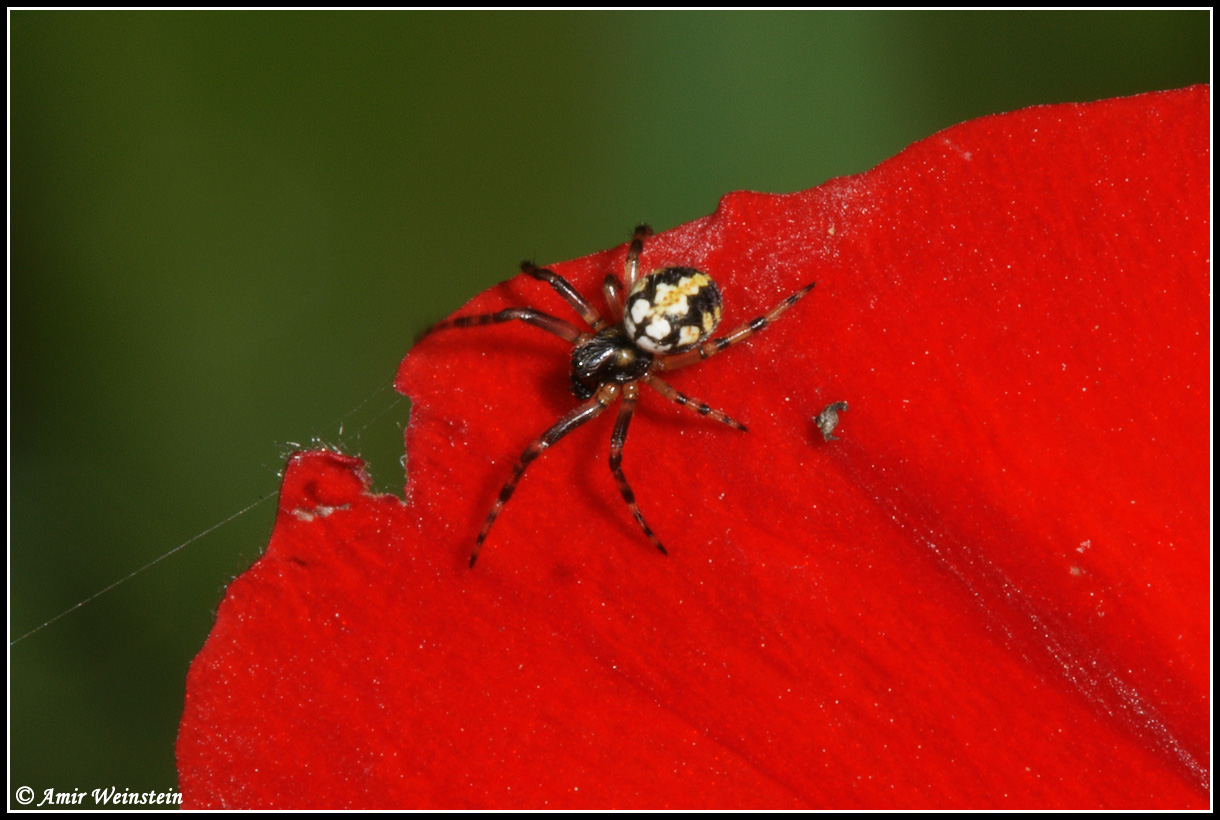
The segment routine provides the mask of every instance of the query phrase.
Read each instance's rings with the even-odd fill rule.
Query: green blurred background
[[[1036,104],[1092,100],[1209,81],[1209,13],[145,13],[15,12],[10,15],[11,194],[10,639],[16,638],[274,490],[283,457],[299,444],[327,443],[366,457],[379,490],[402,492],[401,437],[408,410],[389,385],[416,332],[514,271],[523,256],[550,263],[622,243],[639,220],[663,229],[710,213],[723,193],[741,188],[784,193],[868,169],[912,142],[963,120]],[[176,784],[173,750],[188,665],[207,635],[226,582],[256,559],[270,532],[274,498],[10,648],[11,788],[164,790]]]

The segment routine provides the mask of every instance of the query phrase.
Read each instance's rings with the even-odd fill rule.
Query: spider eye
[[[722,300],[719,288],[707,274],[690,267],[668,267],[649,274],[636,283],[627,296],[624,308],[623,327],[634,344],[651,353],[670,354],[689,349],[710,337],[721,320]]]

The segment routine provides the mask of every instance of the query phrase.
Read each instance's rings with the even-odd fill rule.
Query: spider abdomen
[[[721,319],[722,299],[718,285],[706,274],[691,267],[669,267],[648,274],[633,286],[625,301],[623,327],[634,345],[651,353],[670,354],[687,350],[710,337]]]
[[[634,346],[619,326],[612,326],[603,329],[591,338],[573,348],[571,359],[571,390],[579,399],[588,399],[601,385],[612,382],[622,384],[637,380],[646,374],[653,361],[653,355]]]

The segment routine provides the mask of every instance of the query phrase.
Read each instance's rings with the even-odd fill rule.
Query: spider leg
[[[616,320],[621,320],[623,315],[623,286],[618,277],[613,273],[608,273],[603,281],[603,292],[606,299]]]
[[[644,241],[652,235],[652,228],[646,224],[640,224],[635,229],[624,266],[624,273],[622,281],[613,273],[607,274],[603,281],[603,293],[616,318],[622,320],[625,296],[639,279],[639,258],[642,253]]]
[[[439,322],[426,329],[416,337],[416,342],[437,331],[452,328],[466,328],[518,320],[526,322],[556,335],[571,343],[575,343],[585,334],[569,322],[531,308],[509,308],[495,313],[471,315]]]
[[[765,314],[742,325],[727,335],[711,339],[686,352],[664,357],[658,357],[655,364],[656,368],[663,371],[672,370],[690,365],[712,356],[760,331],[773,322],[784,312],[812,290],[816,283],[811,283],[785,299]]]
[[[613,431],[609,459],[609,466],[615,478],[621,494],[636,521],[653,544],[662,554],[669,554],[647,523],[635,499],[634,494],[621,468],[622,452],[630,422],[637,402],[638,386],[632,382],[622,388],[623,401]]]
[[[524,261],[520,264],[522,272],[536,279],[546,282],[567,301],[570,306],[596,331],[601,329],[607,325],[595,308],[577,292],[567,280],[548,269],[536,267],[531,261]]]
[[[663,396],[676,404],[687,407],[701,415],[712,418],[738,430],[747,431],[747,427],[721,411],[715,409],[695,398],[685,395],[660,379],[647,373],[642,379]]]
[[[512,474],[502,487],[498,497],[493,505],[479,534],[468,565],[473,568],[478,558],[484,541],[503,508],[513,494],[525,470],[541,453],[573,430],[601,414],[619,395],[620,389],[617,384],[602,385],[592,398],[575,408],[528,445],[517,461]]]
[[[652,228],[646,224],[640,224],[635,228],[624,267],[624,292],[628,294],[640,278],[639,267],[639,259],[642,253],[644,241],[653,235]]]

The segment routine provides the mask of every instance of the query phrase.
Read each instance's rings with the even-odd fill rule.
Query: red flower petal
[[[724,330],[755,317],[813,278],[819,287],[766,331],[720,356],[672,375],[673,384],[750,425],[745,435],[644,391],[623,462],[643,510],[671,556],[653,550],[623,505],[606,463],[613,412],[578,429],[534,462],[491,533],[477,568],[465,569],[475,535],[524,446],[571,408],[565,342],[521,323],[435,333],[405,359],[396,384],[414,400],[407,436],[408,502],[369,495],[358,460],[329,453],[298,454],[289,465],[268,553],[230,587],[213,633],[192,667],[177,754],[188,807],[675,807],[1206,808],[1209,800],[1209,298],[1209,88],[1036,109],[964,123],[921,142],[870,172],[794,195],[728,194],[715,214],[649,240],[644,267],[685,264],[711,272],[726,295]],[[475,298],[462,316],[526,304],[577,321],[547,286],[520,276]],[[622,247],[553,268],[590,297],[625,258]],[[834,400],[850,402],[833,442],[824,440],[814,417]]]

